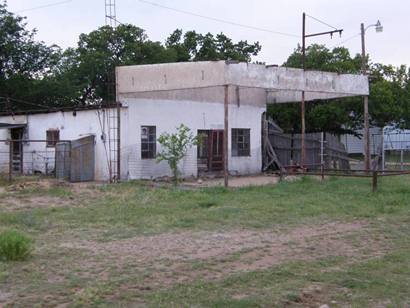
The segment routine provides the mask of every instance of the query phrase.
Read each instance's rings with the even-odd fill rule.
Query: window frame
[[[231,156],[234,157],[250,157],[251,155],[251,140],[250,138],[251,134],[251,129],[249,128],[232,128],[231,131]]]
[[[141,139],[141,150],[140,148],[141,159],[146,160],[151,159],[155,159],[156,157],[157,146],[156,133],[156,126],[152,125],[143,125],[140,127],[141,131],[140,137]],[[148,129],[148,133],[146,138],[144,138],[143,131],[144,129]],[[147,145],[147,149],[145,150],[143,145]]]
[[[60,141],[60,130],[58,129],[47,129],[46,134],[46,147],[49,148],[55,148],[57,143]]]

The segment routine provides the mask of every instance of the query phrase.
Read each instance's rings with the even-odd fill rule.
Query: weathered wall
[[[39,114],[35,114],[26,116],[6,117],[0,117],[0,123],[27,123],[27,127],[28,131],[27,138],[33,140],[46,140],[46,131],[49,129],[58,129],[60,132],[60,140],[73,140],[91,134],[96,135],[95,162],[95,176],[96,180],[107,180],[109,177],[107,159],[104,144],[101,139],[102,129],[98,116],[100,112],[100,118],[103,124],[104,118],[103,113],[106,111],[89,110],[91,111],[77,111],[76,116],[71,112],[60,112]],[[32,162],[34,157],[34,167],[43,171],[44,165],[43,161],[48,157],[50,161],[54,163],[54,158],[55,152],[54,148],[47,148],[45,143],[37,143],[32,142],[24,144],[23,149],[26,162]],[[0,171],[4,172],[8,172],[8,158],[9,146],[4,142],[0,142]],[[9,129],[0,129],[0,140],[4,140],[10,138]],[[24,166],[31,169],[33,166],[27,166],[23,161]]]
[[[201,88],[209,88],[221,86],[227,84],[244,88],[251,88],[267,90],[277,90],[274,102],[292,102],[298,100],[294,93],[299,93],[304,90],[309,93],[308,100],[334,98],[347,96],[368,95],[368,79],[364,75],[342,74],[314,71],[305,71],[298,69],[243,63],[228,63],[223,61],[215,62],[198,62],[176,63],[117,67],[117,92],[121,94],[160,91],[183,90]],[[204,92],[199,100],[208,101],[213,101],[213,93],[209,92],[207,98]],[[196,100],[196,91],[189,99]]]
[[[141,159],[141,126],[149,125],[156,126],[157,138],[163,132],[173,132],[181,123],[189,127],[195,135],[199,129],[224,129],[224,112],[222,104],[201,102],[185,101],[159,100],[128,98],[120,98],[120,101],[128,106],[122,117],[123,132],[122,137],[122,143],[124,147],[122,151],[123,177],[131,179],[137,179],[142,178],[147,179],[172,175],[166,162],[157,163],[154,159]],[[229,107],[229,171],[233,174],[242,174],[257,173],[261,171],[262,158],[261,145],[261,116],[265,108],[244,105],[239,107],[231,103]],[[231,157],[231,128],[251,128],[251,157]],[[192,147],[180,167],[183,177],[197,176],[197,147]],[[156,152],[160,151],[158,143]]]

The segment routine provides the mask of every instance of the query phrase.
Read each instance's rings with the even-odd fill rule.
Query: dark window
[[[250,156],[250,129],[232,129],[232,156]]]
[[[151,159],[155,158],[156,154],[156,127],[154,126],[141,126],[141,158],[144,159]]]
[[[47,147],[55,147],[57,143],[58,141],[59,143],[60,137],[59,130],[53,129],[49,129],[51,130],[47,130],[46,135]]]

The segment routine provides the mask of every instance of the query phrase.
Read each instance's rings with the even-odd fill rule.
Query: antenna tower
[[[105,0],[105,24],[114,28],[117,26],[116,11],[116,0]]]

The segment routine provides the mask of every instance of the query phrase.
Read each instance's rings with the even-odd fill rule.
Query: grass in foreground
[[[136,305],[141,304],[153,306],[202,306],[225,307],[313,306],[325,303],[337,305],[373,306],[377,305],[397,307],[410,303],[410,239],[410,176],[381,178],[378,193],[371,193],[369,179],[332,178],[323,183],[309,177],[293,183],[283,183],[273,186],[228,190],[221,188],[197,190],[185,190],[170,188],[153,188],[137,182],[99,186],[80,191],[67,187],[43,188],[4,193],[0,206],[0,229],[13,228],[29,233],[35,238],[37,250],[29,261],[11,265],[0,262],[0,306],[3,292],[18,305],[70,303],[74,305]],[[378,254],[377,246],[370,254],[354,257],[317,255],[314,259],[304,260],[291,259],[259,270],[238,271],[218,279],[199,275],[187,281],[167,284],[154,278],[164,270],[131,262],[117,266],[115,260],[105,260],[103,256],[88,255],[85,250],[65,245],[85,240],[109,244],[139,236],[170,234],[177,232],[228,231],[251,230],[256,233],[279,228],[285,234],[297,228],[332,222],[348,223],[361,220],[369,225],[381,248]],[[178,276],[182,266],[202,274],[206,268],[222,262],[218,259],[209,258],[177,264],[173,261],[161,261],[165,267],[176,268],[170,275]],[[40,199],[50,200],[50,206],[9,211],[2,203],[19,201],[29,203]],[[366,246],[359,232],[347,240],[351,245]],[[85,275],[81,261],[92,263]],[[235,259],[245,255],[247,251],[236,251]],[[146,286],[147,277],[158,284]],[[163,274],[169,280],[174,279]]]

